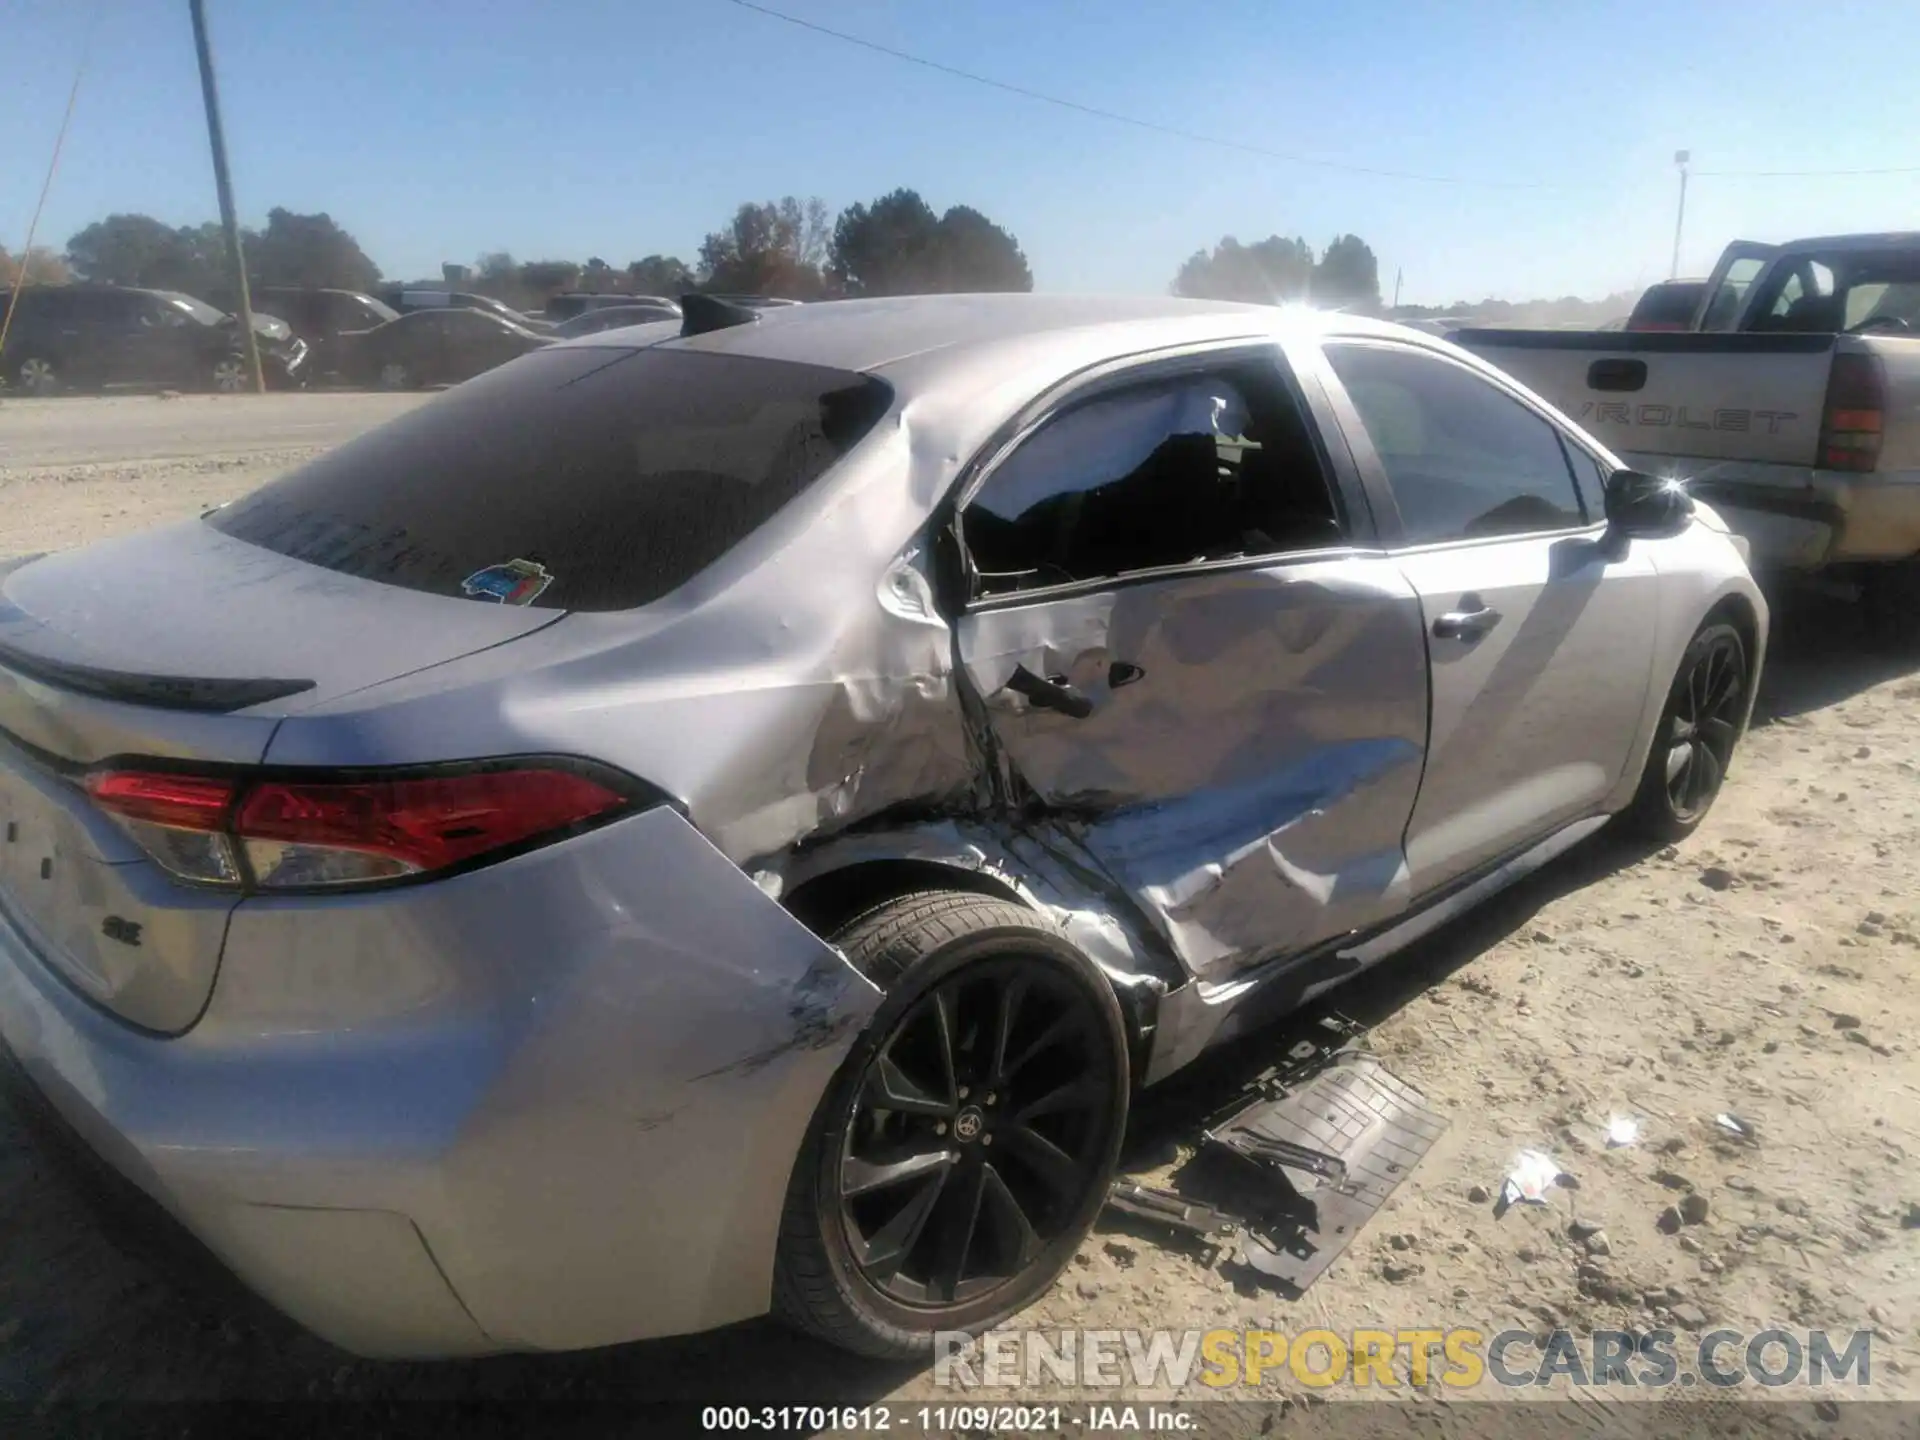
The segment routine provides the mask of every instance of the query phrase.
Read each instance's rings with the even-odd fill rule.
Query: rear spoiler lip
[[[310,679],[241,678],[231,679],[143,674],[48,659],[0,640],[0,665],[22,676],[97,699],[167,710],[223,715],[314,689],[317,683]]]

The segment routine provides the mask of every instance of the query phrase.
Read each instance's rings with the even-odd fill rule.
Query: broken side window
[[[1160,379],[1105,393],[1071,406],[1048,421],[995,468],[964,510],[960,527],[983,597],[1211,561],[1323,548],[1344,543],[1330,484],[1307,422],[1270,367],[1250,364]]]

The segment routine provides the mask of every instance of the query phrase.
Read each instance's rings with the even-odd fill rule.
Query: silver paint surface
[[[0,640],[91,663],[208,676],[313,678],[313,690],[230,716],[155,711],[63,692],[0,669],[0,728],[45,754],[0,757],[8,794],[92,898],[37,899],[32,864],[0,855],[0,1032],[70,1121],[278,1304],[341,1345],[375,1354],[448,1354],[597,1345],[724,1324],[767,1309],[782,1197],[807,1123],[879,993],[783,906],[816,882],[894,866],[1007,895],[1051,918],[1116,984],[1149,1083],[1269,1006],[1291,1004],[1366,964],[1365,933],[1395,930],[1432,882],[1624,806],[1645,758],[1666,683],[1702,614],[1733,596],[1767,613],[1721,525],[1633,546],[1603,577],[1540,540],[1425,557],[1356,550],[1231,564],[959,614],[935,595],[941,504],[1036,404],[1096,366],[1257,340],[1308,356],[1327,334],[1394,335],[1494,373],[1441,344],[1353,317],[1150,298],[976,296],[798,306],[669,347],[794,359],[878,373],[897,397],[881,424],[810,490],[685,587],[640,612],[562,615],[427,597],[237,547],[196,522],[0,572]],[[372,895],[241,900],[182,889],[49,770],[127,754],[297,766],[378,766],[532,754],[584,755],[642,777],[678,802],[455,879]],[[1511,630],[1473,653],[1430,656],[1430,615],[1476,585],[1509,595]],[[1068,678],[1093,704],[1082,721],[1034,708],[1006,690],[1015,665]],[[123,955],[78,931],[99,909],[142,921],[156,942]],[[1328,446],[1365,471],[1366,447],[1333,433]],[[1132,684],[1109,684],[1114,661],[1139,667]],[[616,331],[571,344],[618,348]]]

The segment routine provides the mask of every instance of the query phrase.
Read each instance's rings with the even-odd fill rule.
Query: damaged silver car
[[[404,1357],[569,1349],[703,1329],[771,1312],[866,1353],[926,1354],[935,1330],[981,1329],[1051,1284],[1100,1211],[1134,1091],[1401,948],[1617,817],[1651,836],[1680,837],[1706,815],[1748,719],[1768,614],[1723,523],[1675,487],[1631,472],[1532,393],[1442,341],[1350,316],[1151,298],[957,296],[754,309],[690,300],[685,319],[548,347],[467,384],[199,519],[5,567],[0,594],[0,1034],[60,1121],[288,1314],[353,1352]]]

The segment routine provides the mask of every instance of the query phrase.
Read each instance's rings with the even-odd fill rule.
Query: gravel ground
[[[1371,1046],[1451,1119],[1447,1134],[1350,1250],[1302,1300],[1286,1304],[1145,1233],[1110,1227],[1091,1238],[1061,1284],[1022,1321],[1043,1326],[1510,1327],[1874,1330],[1874,1394],[1912,1399],[1920,1302],[1919,1035],[1920,899],[1911,871],[1920,831],[1920,680],[1866,650],[1847,608],[1810,600],[1783,610],[1756,724],[1710,824],[1680,848],[1639,854],[1600,839],[1332,999],[1372,1028]],[[939,1393],[927,1375],[851,1361],[762,1323],[704,1337],[577,1355],[438,1365],[370,1364],[341,1355],[236,1292],[177,1286],[167,1273],[121,1252],[75,1209],[68,1181],[0,1114],[0,1399],[178,1399],[714,1397],[718,1377],[753,1376],[755,1397],[850,1403]],[[387,397],[289,397],[253,401],[10,402],[0,409],[0,553],[54,548],[200,511],[407,403]],[[1134,1169],[1162,1174],[1199,1119],[1293,1038],[1283,1030],[1210,1059],[1138,1108],[1130,1144]],[[1519,1148],[1548,1150],[1580,1185],[1496,1219],[1489,1203]],[[45,448],[60,432],[89,438],[86,463],[50,463]],[[1611,1113],[1641,1120],[1638,1144],[1608,1150],[1602,1132]],[[1711,1122],[1727,1110],[1756,1126],[1758,1146],[1730,1142]],[[1814,1416],[1804,1398],[1776,1410],[1787,1434]],[[201,451],[179,433],[178,414],[209,435]],[[1473,1433],[1435,1414],[1440,1433]],[[1264,1395],[1301,1395],[1290,1379]]]

